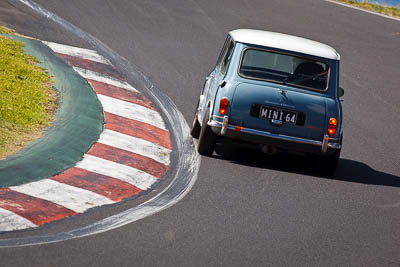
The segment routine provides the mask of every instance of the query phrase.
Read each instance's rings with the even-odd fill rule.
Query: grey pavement
[[[198,95],[206,75],[213,66],[228,31],[237,28],[256,28],[293,34],[329,44],[337,49],[342,56],[340,84],[344,87],[345,126],[342,156],[337,173],[333,178],[320,177],[301,157],[290,156],[266,157],[256,151],[239,147],[231,158],[204,157],[197,182],[190,193],[178,204],[160,213],[110,232],[66,242],[31,247],[0,249],[0,256],[5,266],[196,266],[336,265],[400,265],[400,148],[397,135],[400,130],[400,60],[400,22],[373,15],[320,0],[240,1],[160,1],[108,1],[104,0],[84,1],[55,1],[39,0],[38,3],[101,40],[119,54],[135,64],[162,90],[173,100],[188,121],[192,118]],[[44,30],[36,24],[37,17],[19,11],[21,18],[35,22],[31,24],[19,22],[18,27],[44,39],[78,45],[80,41],[65,36],[60,29]],[[112,210],[106,209],[52,226],[41,231],[55,231],[90,221],[125,207],[121,205]],[[38,234],[23,231],[20,236]]]

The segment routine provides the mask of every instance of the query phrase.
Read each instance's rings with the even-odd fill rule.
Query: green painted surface
[[[72,167],[80,160],[84,154],[98,138],[103,128],[104,120],[102,107],[97,97],[92,88],[85,79],[75,72],[72,68],[59,58],[45,45],[39,41],[16,36],[12,36],[13,39],[20,41],[24,43],[24,50],[38,59],[41,63],[40,65],[48,70],[53,77],[58,95],[59,106],[55,116],[55,120],[51,126],[45,129],[43,136],[16,154],[0,161],[0,187],[9,187],[50,177]]]

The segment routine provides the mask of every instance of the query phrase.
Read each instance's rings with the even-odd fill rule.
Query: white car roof
[[[338,52],[333,48],[325,44],[314,41],[296,36],[273,32],[259,30],[245,29],[239,29],[229,32],[234,41],[242,43],[251,44],[269,47],[302,53],[320,57],[325,58],[336,60],[340,60],[340,56]]]

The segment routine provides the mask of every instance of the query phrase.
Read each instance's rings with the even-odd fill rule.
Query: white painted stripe
[[[108,84],[125,89],[135,92],[140,93],[136,89],[127,83],[128,82],[118,80],[93,71],[76,67],[72,68],[79,73],[82,76],[87,79],[89,79]]]
[[[79,213],[84,211],[90,208],[102,205],[114,203],[113,201],[105,197],[87,190],[72,186],[49,179],[46,179],[38,181],[13,187],[10,187],[12,190],[32,196],[50,201],[65,207]]]
[[[123,117],[146,123],[162,129],[166,130],[166,128],[163,120],[159,113],[143,106],[121,100],[99,94],[97,96],[102,104],[104,111]]]
[[[157,161],[166,165],[169,165],[170,161],[170,156],[171,150],[148,141],[138,138],[127,135],[114,131],[107,129],[105,129],[101,134],[98,142],[104,144],[121,149],[145,156],[153,159]]]
[[[0,208],[0,231],[9,231],[23,229],[32,227],[36,227],[38,225],[36,225],[30,221],[12,212],[2,208]]]
[[[27,246],[48,244],[80,238],[110,231],[155,214],[175,205],[188,194],[197,180],[201,159],[195,149],[196,141],[193,142],[189,134],[190,129],[184,117],[176,107],[174,104],[166,112],[177,115],[172,117],[173,118],[177,136],[177,150],[184,154],[177,164],[175,175],[164,190],[140,205],[112,216],[106,218],[92,224],[66,231],[45,235],[41,235],[3,239],[0,239],[0,248],[22,247]],[[88,35],[67,22],[56,15],[41,7],[34,2],[26,0],[18,0],[22,3],[36,11],[40,14],[46,16],[52,21],[57,23],[64,27],[67,27],[89,38],[89,40],[93,40],[93,37]],[[160,93],[156,93],[156,97],[160,97]]]
[[[107,59],[100,55],[94,50],[76,47],[66,45],[62,44],[44,41],[41,41],[45,44],[51,48],[54,52],[71,56],[85,59],[109,65],[111,65],[111,63]]]
[[[124,165],[97,157],[90,155],[85,155],[82,161],[77,163],[76,167],[84,169],[93,172],[111,177],[118,179],[133,185],[143,190],[149,189],[157,180],[154,176],[142,171],[135,168]]]
[[[339,5],[347,7],[361,11],[372,14],[383,17],[394,20],[399,21],[400,21],[400,19],[399,18],[390,16],[380,13],[365,9],[348,4],[340,2],[333,0],[325,0],[325,1],[333,3]]]

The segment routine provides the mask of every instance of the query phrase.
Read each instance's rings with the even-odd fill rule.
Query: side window
[[[234,43],[230,37],[229,35],[228,38],[226,40],[222,51],[217,62],[216,69],[216,70],[222,72],[220,73],[225,74],[226,71],[233,53]]]
[[[221,64],[222,58],[223,60],[225,53],[226,55],[226,51],[231,40],[230,36],[228,36],[225,41],[222,50],[219,55],[216,65],[216,69],[219,69]]]
[[[220,70],[222,74],[225,74],[229,65],[229,63],[231,59],[233,53],[234,47],[234,42],[232,41],[230,41],[229,45],[228,43],[228,48],[226,53],[221,63],[222,63],[221,68]]]

